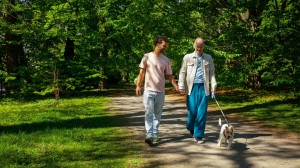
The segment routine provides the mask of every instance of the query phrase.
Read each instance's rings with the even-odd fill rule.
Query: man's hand
[[[141,91],[140,86],[136,86],[136,96],[137,96],[141,95]]]
[[[176,81],[173,76],[174,75],[167,75],[167,79],[168,78],[170,82],[174,87],[177,92],[179,91],[179,87]]]
[[[185,93],[183,89],[179,89],[179,93],[182,94],[184,94]]]
[[[176,83],[174,86],[176,91],[178,92],[179,91],[179,87]]]
[[[214,99],[215,99],[215,93],[213,91],[211,94],[211,98]]]

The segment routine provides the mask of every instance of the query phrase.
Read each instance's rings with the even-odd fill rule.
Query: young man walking
[[[145,79],[144,88],[143,99],[143,103],[146,111],[145,114],[145,122],[146,134],[145,143],[151,144],[155,141],[159,141],[159,128],[163,107],[165,100],[165,77],[168,79],[178,92],[178,86],[176,82],[173,77],[172,72],[170,60],[163,54],[168,44],[168,40],[162,36],[158,36],[153,43],[155,47],[153,51],[144,55],[139,66],[140,70],[136,87],[136,96],[141,95],[141,86],[144,79]]]

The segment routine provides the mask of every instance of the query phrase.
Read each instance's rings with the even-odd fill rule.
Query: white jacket
[[[184,56],[179,74],[179,82],[178,80],[179,89],[184,89],[186,94],[190,96],[193,86],[193,84],[196,73],[197,65],[197,57],[195,53],[196,52],[192,53],[191,53]],[[211,56],[208,54],[203,53],[202,62],[202,67],[204,84],[205,92],[207,96],[210,95],[209,84],[210,83],[211,83],[211,87],[215,89],[217,85],[215,77],[215,70],[213,61]]]

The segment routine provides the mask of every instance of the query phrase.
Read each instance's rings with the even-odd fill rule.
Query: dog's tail
[[[223,125],[222,124],[221,118],[219,118],[219,126]]]

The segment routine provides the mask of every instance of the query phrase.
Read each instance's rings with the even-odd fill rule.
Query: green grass
[[[0,163],[1,167],[97,167],[139,167],[142,161],[138,144],[132,133],[122,126],[121,117],[114,113],[105,111],[109,99],[101,96],[91,96],[84,98],[75,98],[61,99],[59,103],[52,99],[24,101],[20,101],[9,99],[1,99],[0,106]]]
[[[220,94],[216,97],[224,113],[237,113],[250,119],[251,120],[256,120],[260,121],[267,126],[280,128],[285,131],[292,132],[300,135],[300,108],[299,104],[300,100],[299,93],[283,93],[262,91],[240,90],[230,90]],[[217,107],[213,101],[209,103]]]
[[[133,134],[125,128],[120,114],[106,111],[109,98],[95,94],[88,95],[79,95],[81,98],[70,97],[61,99],[58,105],[55,100],[46,98],[38,99],[30,97],[25,99],[14,99],[2,98],[0,102],[0,163],[1,167],[76,167],[140,167],[143,163],[142,154],[140,151],[141,145]],[[269,92],[225,89],[219,91],[216,97],[225,114],[234,113],[240,114],[252,120],[259,120],[266,125],[283,129],[300,135],[300,119],[299,94]],[[210,105],[217,107],[215,103],[210,98]]]

